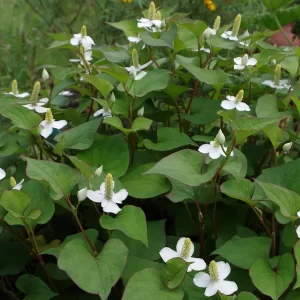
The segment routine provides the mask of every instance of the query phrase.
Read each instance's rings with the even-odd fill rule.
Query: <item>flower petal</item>
[[[236,107],[236,103],[229,100],[223,100],[221,103],[221,107],[227,110],[230,110],[235,108]]]
[[[127,198],[128,194],[128,193],[126,189],[121,189],[119,192],[115,193],[114,194],[112,200],[112,201],[116,203],[120,203],[121,205],[122,201],[123,201]]]
[[[193,279],[194,284],[199,287],[201,288],[205,288],[209,286],[211,284],[211,280],[209,275],[208,274],[203,272],[198,272]]]
[[[241,102],[236,105],[236,109],[239,111],[250,111],[250,110],[249,106],[245,103],[243,102]]]
[[[16,97],[21,98],[22,98],[26,97],[30,95],[30,93],[26,92],[18,94],[17,93]]]
[[[166,262],[173,258],[180,257],[179,253],[178,253],[174,250],[168,247],[164,247],[159,253],[163,261]]]
[[[296,232],[299,239],[300,237],[300,225],[299,225],[296,230]]]
[[[104,196],[105,192],[105,182],[103,182],[100,186],[100,194],[101,192]]]
[[[0,179],[1,181],[4,177],[5,179],[6,173],[4,170],[5,169],[0,168]]]
[[[96,117],[103,114],[104,110],[105,109],[100,109],[96,111],[93,115],[95,117]]]
[[[112,201],[107,201],[107,203],[103,208],[103,206],[102,204],[103,210],[104,212],[116,214],[120,211],[121,211],[121,210],[117,204]]]
[[[80,37],[74,35],[74,36],[75,37],[71,38],[70,43],[72,45],[77,46],[79,43],[81,39],[81,34]]]
[[[103,201],[104,197],[104,195],[100,193],[100,191],[87,190],[87,192],[86,197],[93,201],[94,202],[101,203]]]
[[[236,283],[232,281],[219,281],[218,284],[218,290],[225,295],[230,295],[234,293],[238,290],[238,287]]]
[[[87,195],[87,187],[86,187],[82,189],[77,192],[77,197],[79,202],[80,202],[86,199]]]
[[[128,41],[133,43],[137,43],[142,40],[140,39],[142,38],[137,37],[129,36],[128,39]]]
[[[219,147],[213,147],[209,153],[209,157],[211,157],[213,159],[218,159],[222,154],[223,153],[221,148]]]
[[[54,121],[52,125],[53,128],[60,129],[67,125],[67,121],[63,120],[59,120],[61,121]]]
[[[139,66],[139,69],[142,70],[152,64],[154,62],[152,60],[148,61],[148,62],[144,64]]]
[[[39,106],[35,106],[35,111],[39,113],[46,113],[48,108],[43,107]]]
[[[176,248],[177,253],[181,254],[184,243],[186,239],[186,237],[183,237],[179,239],[177,243]],[[189,258],[193,255],[194,251],[194,245],[191,241],[189,252],[187,255]]]
[[[162,25],[162,21],[160,20],[152,20],[152,22],[156,27],[160,28]]]
[[[253,66],[257,64],[257,60],[254,58],[249,58],[247,64],[248,65]]]
[[[204,154],[205,154],[209,153],[212,149],[212,145],[208,144],[203,144],[205,145],[201,145],[198,150],[200,152]]]
[[[234,65],[234,70],[243,70],[245,67],[245,65]]]
[[[266,85],[271,87],[274,88],[276,87],[274,81],[270,80],[266,80],[261,83],[264,85]]]
[[[189,272],[193,270],[196,271],[200,271],[205,269],[206,268],[206,264],[204,260],[200,258],[194,258],[192,257],[186,260],[188,262],[193,262],[193,263],[189,265],[188,269],[188,273]]]
[[[298,210],[297,215],[300,219],[300,211],[299,212]]]
[[[43,98],[39,100],[39,103],[42,103],[43,105],[47,103],[48,103],[49,99],[47,98]]]
[[[231,271],[231,268],[229,264],[222,261],[216,262],[217,266],[219,277],[220,280],[225,280],[223,279],[227,278]]]
[[[210,297],[214,295],[218,292],[218,284],[215,282],[211,281],[211,282],[207,287],[204,294],[205,296]]]
[[[139,74],[134,77],[135,80],[139,80],[143,78],[147,73],[148,72],[141,71]]]
[[[226,99],[230,101],[235,102],[236,101],[236,97],[235,96],[231,96],[229,95],[225,97],[227,98]]]
[[[25,107],[30,110],[34,110],[36,106],[31,104],[25,104],[27,105],[23,105],[21,106]]]
[[[210,49],[208,48],[201,47],[200,50],[201,51],[203,51],[207,53],[210,53]],[[196,51],[197,51],[197,50],[196,49]]]
[[[235,59],[234,57],[234,62],[238,65],[242,64],[242,57],[236,57]]]
[[[41,125],[44,127],[41,130],[40,134],[45,138],[48,138],[51,134],[53,131],[53,129],[51,125],[52,124],[44,123],[44,125],[42,125],[43,121],[42,120]]]

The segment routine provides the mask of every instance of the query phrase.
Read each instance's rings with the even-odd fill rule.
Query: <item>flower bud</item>
[[[49,78],[49,74],[45,68],[44,68],[42,72],[42,78],[44,82],[48,80]]]
[[[239,31],[241,23],[241,14],[238,14],[235,19],[233,24],[232,35],[233,36],[238,36]]]
[[[16,186],[16,184],[17,184],[15,179],[12,175],[10,178],[10,184],[12,188]]]
[[[286,153],[288,153],[290,150],[293,144],[292,142],[288,143],[285,143],[282,148],[284,149],[282,150]]]
[[[102,173],[103,169],[103,164],[102,166],[96,169],[95,174],[97,177],[100,177]]]
[[[35,103],[38,99],[38,98],[41,86],[39,81],[37,81],[34,85],[30,98],[30,100],[34,101]]]
[[[87,30],[85,25],[83,25],[81,29],[81,36],[83,37],[87,36]]]
[[[275,72],[274,81],[275,85],[278,85],[276,86],[280,85],[281,75],[281,65],[279,64],[277,64],[275,68]]]
[[[138,54],[136,49],[133,49],[132,52],[132,63],[135,68],[138,68],[139,66],[139,59]]]
[[[77,198],[79,202],[84,201],[86,199],[87,195],[87,189],[86,187],[82,189],[77,192]]]
[[[18,85],[17,80],[13,80],[11,85],[12,91],[12,92],[14,95],[18,95],[19,91],[18,93]]]
[[[270,63],[271,66],[275,66],[276,64],[276,59],[272,59]]]
[[[155,3],[153,2],[151,2],[149,6],[148,13],[148,19],[151,20],[155,20],[156,14],[156,10]]]
[[[221,129],[220,129],[216,137],[216,139],[219,145],[224,145],[225,141],[225,137]]]
[[[142,107],[138,110],[137,114],[140,118],[141,117],[144,115],[144,107]]]
[[[112,92],[110,97],[110,101],[113,102],[117,101],[116,100],[114,93]]]

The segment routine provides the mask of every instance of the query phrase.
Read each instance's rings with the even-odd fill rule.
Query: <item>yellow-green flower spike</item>
[[[155,3],[153,2],[151,2],[149,6],[148,13],[148,19],[151,20],[155,20],[156,14],[156,10]]]
[[[276,86],[280,85],[281,75],[281,65],[279,64],[277,64],[275,68],[275,72],[274,81],[275,85],[278,85]]]
[[[111,200],[113,196],[113,178],[111,174],[109,173],[108,173],[105,178],[105,195],[104,195],[106,200]]]
[[[16,181],[14,177],[10,177],[10,184],[12,188],[16,186],[17,182],[16,184]]]
[[[210,277],[212,281],[218,281],[219,279],[219,277],[217,265],[215,261],[211,261],[208,268],[209,274]]]
[[[13,80],[11,85],[12,91],[13,94],[16,95],[18,94],[18,85],[17,80]]]
[[[136,49],[133,49],[132,52],[132,63],[135,68],[138,68],[139,66],[139,59],[138,54]]]
[[[52,112],[50,108],[48,108],[46,112],[45,119],[48,123],[52,123],[54,120]]]
[[[219,16],[217,16],[214,22],[213,29],[218,30],[219,30],[221,23],[221,17]]]
[[[35,103],[38,99],[39,94],[41,87],[41,85],[39,81],[37,81],[34,85],[30,98],[30,100],[34,101]]]
[[[190,257],[190,253],[192,245],[192,243],[190,239],[188,238],[187,237],[184,241],[184,243],[180,254],[181,258],[182,258],[186,259]]]
[[[243,100],[244,94],[244,90],[240,90],[236,96],[236,101],[241,102]]]
[[[235,19],[234,22],[232,32],[232,36],[238,36],[239,31],[241,23],[241,14],[238,14]]]
[[[162,19],[161,12],[159,11],[157,11],[155,15],[155,20],[161,20]]]
[[[81,36],[83,37],[87,36],[87,30],[85,25],[83,25],[81,29]]]

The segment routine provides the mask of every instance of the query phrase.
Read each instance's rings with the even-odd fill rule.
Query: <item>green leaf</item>
[[[120,230],[129,237],[133,239],[141,241],[144,245],[148,247],[148,245],[146,219],[145,215],[142,209],[138,207],[130,205],[126,205],[126,206],[122,208],[121,212],[114,218],[108,215],[104,215],[100,217],[100,225],[104,228],[110,230]]]
[[[203,183],[207,182],[212,179],[218,167],[217,165],[213,168],[209,169],[206,173],[203,173],[203,167],[205,164],[203,155],[197,151],[187,149],[179,151],[168,156],[159,161],[155,166],[144,174],[159,174],[167,176],[187,185],[194,186],[198,186]]]
[[[190,31],[198,38],[201,36],[207,27],[207,26],[204,21],[198,20],[191,20],[191,22],[179,24],[179,26],[181,26],[189,30]]]
[[[140,97],[144,96],[153,91],[157,91],[165,89],[168,85],[169,81],[169,70],[157,69],[156,70],[148,71],[145,77],[144,77],[140,80],[134,82],[133,86],[130,92],[134,92],[134,93],[136,97]]]
[[[296,270],[297,280],[293,288],[294,289],[296,289],[300,287],[300,241],[297,241],[294,247],[294,251],[296,262]],[[294,228],[289,228],[292,230],[294,230]]]
[[[133,19],[129,20],[125,20],[118,22],[108,22],[106,23],[118,29],[122,30],[125,34],[127,36],[136,36],[137,34],[137,25],[136,19]]]
[[[287,189],[281,186],[269,183],[264,182],[256,179],[256,183],[262,188],[266,195],[269,200],[273,202],[277,205],[279,206],[281,214],[286,217],[292,217],[297,218],[297,214],[300,210],[300,195],[293,191]]]
[[[125,84],[129,78],[129,75],[126,69],[115,64],[113,64],[109,65],[99,66],[98,68],[100,71],[110,75],[118,80],[122,83]]]
[[[224,170],[227,173],[231,174],[236,178],[238,178],[245,177],[247,173],[247,160],[245,156],[242,152],[237,149],[234,149],[233,152],[234,152],[234,156],[230,157],[229,158],[223,169],[222,174]]]
[[[255,261],[251,267],[250,272],[250,276],[254,284],[260,292],[266,295],[271,297],[273,300],[277,300],[285,291],[288,288],[294,277],[294,263],[292,255],[290,253],[286,253],[280,257],[279,264],[276,272],[273,271],[271,266],[267,259],[259,259]]]
[[[110,93],[113,89],[114,88],[107,80],[97,77],[94,75],[83,75],[84,79],[88,81],[90,83],[102,94],[104,98],[107,98]]]
[[[27,177],[40,181],[45,180],[50,186],[50,193],[51,197],[55,200],[59,200],[63,197],[65,198],[69,196],[73,188],[78,182],[80,178],[80,173],[76,170],[64,164],[57,163],[50,161],[44,161],[25,158],[27,161]]]
[[[220,84],[224,83],[228,81],[228,75],[222,70],[216,70],[204,69],[188,64],[185,57],[178,55],[176,57],[176,61],[186,69],[193,75],[201,82],[203,82],[207,84]]]
[[[280,63],[281,67],[285,69],[289,72],[292,77],[295,77],[297,74],[299,63],[298,58],[295,56],[286,56]]]
[[[98,140],[95,141],[91,147],[87,150],[81,152],[76,156],[81,160],[87,162],[91,166],[97,168],[103,165],[103,171],[106,173],[111,173],[115,179],[125,174],[129,164],[129,153],[127,145],[122,135],[118,135],[108,136],[101,135]]]
[[[14,124],[16,126],[20,128],[36,132],[38,127],[41,122],[41,118],[38,114],[33,112],[19,104],[10,104],[1,102],[0,107],[0,114],[5,117],[11,120]]]
[[[132,125],[131,130],[135,132],[142,130],[149,130],[150,127],[153,121],[149,119],[142,117],[137,117],[134,121]]]
[[[123,295],[122,300],[151,300],[155,299],[182,300],[184,295],[182,290],[178,289],[172,290],[167,289],[161,281],[160,271],[153,269],[145,269],[138,272],[133,275],[129,281],[126,287]]]
[[[128,192],[130,196],[137,198],[143,199],[150,198],[163,194],[169,191],[170,187],[169,183],[164,176],[160,175],[152,174],[143,174],[147,171],[154,166],[154,163],[148,163],[148,164],[136,166],[129,169],[129,170],[126,174],[121,180],[124,187]]]
[[[187,145],[191,145],[196,146],[198,145],[192,141],[185,133],[181,133],[177,130],[172,128],[166,127],[162,127],[164,128],[159,128],[157,132],[157,143],[153,143],[153,142],[147,139],[143,140],[143,142],[146,148],[151,150],[162,151],[167,151]]]
[[[242,178],[238,179],[234,179],[228,180],[223,183],[220,188],[222,193],[223,193],[232,198],[244,201],[245,202],[253,205],[255,202],[251,200],[254,191],[254,187],[253,183],[249,180],[247,179]]]
[[[57,141],[61,140],[59,139],[64,139],[66,143],[65,142],[65,147],[67,148],[79,150],[85,150],[89,148],[92,144],[94,140],[95,134],[96,134],[101,121],[101,118],[97,118],[97,119],[84,123],[71,129],[65,131],[57,135],[54,139]]]
[[[104,246],[101,252],[95,257],[90,251],[85,242],[76,239],[70,242],[61,250],[58,260],[58,267],[66,272],[71,279],[75,282],[77,286],[88,293],[99,295],[101,299],[106,300],[111,292],[111,289],[119,279],[127,261],[128,251],[127,247],[120,240],[114,239],[109,239]]]
[[[41,215],[42,214],[41,210],[38,209],[34,209],[30,211],[26,216],[26,218],[33,220],[34,220],[38,219]]]
[[[288,116],[291,114],[289,111],[281,112],[279,112],[278,105],[278,100],[276,96],[269,94],[265,94],[267,95],[264,95],[258,99],[255,111],[258,118],[276,118]]]
[[[69,242],[73,240],[80,240],[86,243],[86,246],[88,246],[87,242],[82,232],[79,232],[79,233],[71,235],[68,235],[63,242],[54,248],[50,248],[42,252],[42,254],[46,254],[56,256],[54,257],[58,258],[61,251],[66,245]],[[86,229],[85,232],[92,244],[95,244],[97,239],[98,233],[98,231],[94,229]]]
[[[0,205],[3,207],[15,217],[18,218],[23,217],[26,209],[29,204],[31,200],[30,199],[27,195],[20,191],[16,190],[12,190],[8,191],[5,191],[2,195],[0,199]]]
[[[234,265],[239,267],[243,269],[249,269],[254,262],[259,259],[268,259],[271,246],[271,239],[264,237],[257,237],[241,238],[237,236],[234,236],[222,246],[213,252],[212,254],[217,254],[221,256],[227,260]]]
[[[292,0],[262,0],[262,3],[271,11],[273,11],[285,6],[286,6],[290,3],[294,1]]]
[[[18,278],[16,282],[16,287],[23,293],[27,296],[23,299],[30,300],[48,300],[54,298],[57,294],[52,291],[47,285],[47,284],[38,277],[32,276],[34,275],[25,274]]]
[[[126,134],[129,134],[131,130],[129,129],[124,128],[122,122],[120,118],[116,116],[112,116],[114,117],[105,118],[103,122],[104,124],[108,124],[118,129]]]
[[[171,290],[175,289],[181,285],[185,278],[189,264],[184,260],[181,258],[176,258],[170,259],[166,264],[164,269],[162,271],[162,279],[164,284],[167,288]]]
[[[269,125],[263,129],[264,133],[267,135],[271,142],[275,150],[283,140],[284,138],[284,131],[275,124],[271,124],[273,125]]]
[[[258,298],[256,296],[249,292],[242,292],[238,294],[235,300],[258,300]]]
[[[94,174],[93,170],[90,165],[89,166],[86,162],[79,159],[75,156],[67,156],[73,164],[76,167],[86,180],[87,180]]]

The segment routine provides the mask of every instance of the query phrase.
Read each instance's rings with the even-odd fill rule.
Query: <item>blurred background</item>
[[[80,32],[81,27],[84,23],[88,29],[88,34],[93,38],[97,45],[105,44],[126,43],[126,39],[121,31],[110,26],[105,22],[113,22],[141,17],[143,10],[148,8],[150,0],[17,0],[0,0],[0,88],[9,87],[12,80],[17,79],[23,91],[31,88],[33,80],[40,76],[43,67],[66,66],[70,65],[68,59],[73,55],[69,49],[55,49],[47,50],[53,40],[49,33],[66,33],[71,34]],[[155,0],[155,4],[163,9],[172,9],[177,11],[190,13],[190,18],[201,19],[211,25],[217,15],[222,15],[222,24],[231,23],[238,12],[244,16],[242,27],[250,31],[259,30],[262,25],[261,19],[265,14],[265,8],[260,0]]]

